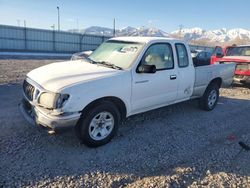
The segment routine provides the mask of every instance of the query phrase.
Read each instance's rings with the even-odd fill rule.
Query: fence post
[[[55,52],[56,51],[55,38],[55,29],[53,29],[53,42],[52,40],[53,46],[53,51]]]
[[[82,49],[81,44],[82,38],[82,34],[79,34],[79,40],[80,38],[79,45],[79,51],[81,51],[81,47]]]
[[[27,51],[27,30],[25,26],[24,29],[24,50]]]
[[[82,51],[82,42],[84,35],[85,34],[81,34],[80,43],[80,51]]]

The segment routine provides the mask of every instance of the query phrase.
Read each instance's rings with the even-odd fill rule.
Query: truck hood
[[[235,62],[238,63],[236,62],[243,63],[250,63],[250,57],[248,56],[226,56],[222,58],[221,57],[220,61],[231,62]]]
[[[61,89],[68,86],[81,82],[85,82],[87,81],[94,80],[106,77],[116,75],[114,74],[118,74],[122,71],[113,69],[99,65],[92,64],[88,62],[81,60],[77,60],[75,61],[70,61],[53,63],[48,65],[43,66],[33,70],[27,74],[28,79],[29,78],[41,86],[45,89],[53,92],[57,92]]]

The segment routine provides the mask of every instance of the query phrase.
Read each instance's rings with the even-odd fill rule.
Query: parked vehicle
[[[87,145],[91,147],[96,147],[107,143],[113,138],[121,122],[125,120],[129,116],[172,104],[192,99],[198,98],[201,109],[209,111],[214,109],[217,103],[219,95],[219,88],[222,86],[228,86],[232,83],[235,64],[228,64],[201,66],[194,68],[189,47],[185,42],[178,40],[162,38],[142,37],[121,37],[119,38],[113,38],[104,43],[93,52],[90,56],[83,59],[74,61],[55,63],[38,68],[28,73],[23,85],[24,98],[20,106],[21,111],[26,119],[30,122],[44,126],[55,130],[65,127],[75,127],[77,136]]]
[[[191,57],[194,58],[200,53],[198,52],[202,52],[202,50],[191,50]]]
[[[212,53],[210,52],[202,51],[198,53],[197,56],[193,58],[193,62],[195,66],[200,66],[209,65],[211,60]]]
[[[223,48],[219,46],[216,47],[211,58],[211,64],[218,64],[222,63],[235,62],[236,64],[235,74],[234,79],[236,82],[246,83],[250,83],[250,45],[243,46],[239,46],[233,45],[235,46],[230,46]]]

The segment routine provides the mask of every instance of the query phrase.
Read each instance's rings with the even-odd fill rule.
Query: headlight
[[[38,100],[38,103],[42,106],[46,108],[53,109],[57,109],[62,107],[64,103],[69,97],[69,95],[67,94],[63,94],[53,93],[45,92],[41,94]]]

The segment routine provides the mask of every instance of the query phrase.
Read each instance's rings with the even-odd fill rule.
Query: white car
[[[54,63],[35,69],[28,73],[23,85],[23,90],[24,98],[19,106],[25,118],[31,123],[41,125],[55,130],[66,127],[75,127],[77,136],[87,145],[91,147],[96,147],[107,143],[113,138],[121,122],[129,116],[172,104],[196,98],[199,98],[200,106],[205,110],[211,110],[216,106],[219,95],[219,88],[222,86],[228,86],[232,83],[234,74],[235,64],[223,64],[194,67],[189,47],[185,42],[179,40],[163,38],[141,37],[121,37],[108,40],[95,50],[90,56],[80,60]]]

